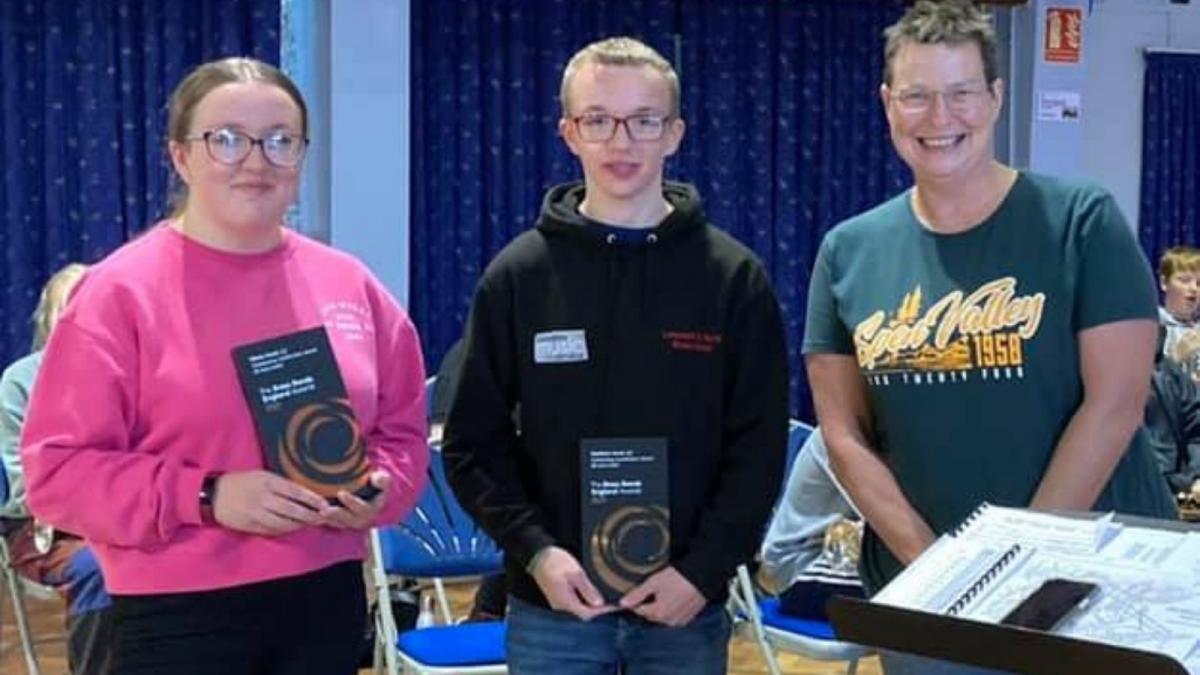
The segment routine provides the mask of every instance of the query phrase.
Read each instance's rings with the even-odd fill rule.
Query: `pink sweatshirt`
[[[350,256],[288,230],[282,245],[264,254],[238,255],[210,249],[162,223],[88,270],[50,339],[21,437],[30,508],[38,518],[86,538],[94,546],[109,591],[118,595],[208,590],[300,574],[365,555],[365,534],[313,526],[281,537],[254,536],[202,524],[197,494],[207,472],[262,469],[264,462],[249,410],[240,388],[230,350],[235,346],[325,324],[357,418],[365,431],[371,462],[394,478],[379,523],[396,522],[411,510],[425,482],[427,463],[423,363],[416,331],[404,311],[363,265]]]

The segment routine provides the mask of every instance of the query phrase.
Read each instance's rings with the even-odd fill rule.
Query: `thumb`
[[[637,586],[620,599],[620,606],[625,609],[632,609],[644,604],[653,593],[654,589],[649,580]]]
[[[604,604],[604,600],[602,596],[585,574],[581,573],[572,581],[572,585],[582,598],[587,605],[591,607],[599,607]]]
[[[369,479],[371,485],[381,491],[385,491],[389,488],[392,481],[392,477],[388,472],[380,470],[375,470],[370,474]]]

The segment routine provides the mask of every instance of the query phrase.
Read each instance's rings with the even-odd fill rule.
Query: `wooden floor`
[[[35,635],[39,637],[48,636],[52,639],[37,646],[43,675],[63,675],[67,672],[64,645],[61,639],[63,622],[61,602],[30,599],[25,603],[31,615]],[[26,673],[12,613],[5,594],[0,607],[0,675],[22,675]],[[729,675],[759,675],[767,673],[761,654],[753,644],[736,636],[731,647]],[[837,675],[845,672],[844,664],[812,662],[792,655],[780,655],[780,664],[783,672],[795,675]],[[450,586],[450,597],[457,613],[465,613],[473,592],[473,585]],[[861,664],[858,672],[862,675],[880,675],[877,659],[868,659]],[[364,669],[362,675],[372,672]]]

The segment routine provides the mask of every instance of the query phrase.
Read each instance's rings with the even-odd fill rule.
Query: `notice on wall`
[[[1081,117],[1081,94],[1076,91],[1039,91],[1037,97],[1037,120],[1042,121],[1067,122],[1079,122]]]
[[[1046,9],[1044,37],[1043,59],[1046,63],[1075,64],[1080,62],[1082,48],[1083,26],[1083,17],[1081,8],[1050,7]]]

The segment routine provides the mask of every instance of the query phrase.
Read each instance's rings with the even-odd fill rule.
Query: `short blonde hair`
[[[906,44],[941,44],[953,46],[973,42],[980,51],[985,79],[989,89],[999,76],[999,71],[996,38],[991,15],[970,0],[918,0],[896,23],[885,29],[884,71],[883,75],[884,83],[890,86],[892,82],[892,64],[901,47]]]
[[[1176,246],[1167,250],[1162,256],[1159,263],[1158,270],[1161,280],[1165,282],[1178,272],[1200,272],[1200,250],[1190,246]]]
[[[33,351],[38,351],[44,347],[51,331],[66,304],[70,291],[86,271],[86,266],[78,263],[71,263],[54,273],[42,288],[38,304],[32,316],[34,335],[32,346]]]
[[[613,37],[589,44],[574,54],[564,69],[560,90],[560,101],[564,118],[570,114],[568,95],[569,86],[575,75],[582,66],[589,64],[636,67],[648,66],[661,74],[667,82],[670,101],[670,114],[677,117],[680,113],[681,88],[677,73],[669,62],[658,52],[646,44],[636,39],[628,37]]]

